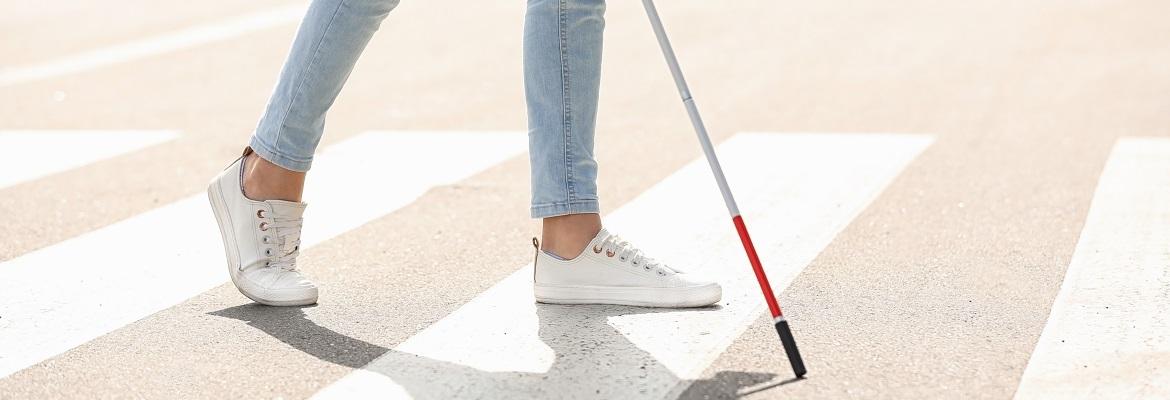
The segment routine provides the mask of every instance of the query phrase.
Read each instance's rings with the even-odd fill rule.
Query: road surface
[[[531,240],[540,224],[528,218],[528,169],[520,54],[523,1],[405,1],[382,25],[333,109],[305,196],[310,204],[300,268],[322,285],[318,306],[280,309],[254,305],[227,282],[221,246],[203,192],[206,182],[240,153],[268,97],[305,5],[305,1],[116,1],[98,4],[6,2],[0,23],[0,271],[0,398],[323,398],[355,396],[433,398],[1170,398],[1170,46],[1170,3],[1151,1],[897,1],[874,3],[745,0],[714,5],[698,0],[661,1],[660,10],[810,371],[806,379],[794,380],[639,3],[611,1],[608,11],[597,147],[604,223],[668,261],[719,276],[726,298],[714,307],[692,310],[537,305],[531,301]]]

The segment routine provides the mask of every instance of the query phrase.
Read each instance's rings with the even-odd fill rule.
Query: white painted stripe
[[[1117,142],[1099,180],[1092,204],[1061,288],[1054,302],[1050,316],[1027,366],[1015,397],[1019,399],[1082,398],[1105,399],[1170,398],[1170,138],[1123,138]]]
[[[200,194],[0,264],[0,378],[224,283],[227,279],[222,243],[205,194]],[[303,244],[306,248],[403,207],[437,185],[455,183],[526,150],[527,138],[523,133],[481,132],[366,133],[326,149],[316,161],[306,189],[306,198],[313,201],[307,211]]]
[[[317,398],[425,397],[430,398],[657,398],[678,394],[765,310],[759,289],[705,162],[696,160],[605,218],[607,226],[670,265],[717,277],[725,287],[720,309],[671,310],[610,306],[560,306],[535,304],[531,295],[532,265],[525,266],[443,319],[415,335],[386,354],[321,391]],[[739,134],[718,147],[724,166],[775,289],[781,290],[931,141],[928,136],[875,135]]]
[[[176,138],[178,134],[174,131],[110,130],[0,130],[0,189],[78,167],[98,161],[134,151]]]
[[[295,5],[275,8],[259,12],[234,17],[208,24],[196,26],[150,38],[93,50],[74,55],[29,66],[0,69],[0,87],[29,82],[70,74],[174,51],[207,43],[229,39],[233,37],[298,21],[305,15],[306,5]]]

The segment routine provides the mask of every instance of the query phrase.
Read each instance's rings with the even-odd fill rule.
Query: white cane
[[[689,90],[679,65],[652,0],[642,0],[643,4],[653,29],[687,111],[703,151],[710,166],[747,255],[771,313],[777,331],[796,377],[803,377],[806,371],[790,328],[776,300],[729,187],[711,142]]]

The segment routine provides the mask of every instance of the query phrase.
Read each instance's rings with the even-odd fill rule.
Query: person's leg
[[[306,171],[310,168],[315,150],[323,134],[326,114],[338,95],[362,52],[383,19],[398,4],[398,0],[314,0],[299,29],[273,94],[250,142],[250,147],[254,152],[247,157],[244,181],[245,191],[249,197],[258,200],[277,199],[291,201],[300,201]]]
[[[300,201],[305,177],[323,132],[325,115],[343,86],[361,53],[384,17],[397,5],[398,0],[314,0],[300,27],[271,99],[244,155],[213,179],[208,188],[208,196],[223,239],[230,277],[241,293],[262,304],[282,306],[306,305],[317,302],[317,286],[300,274],[296,267],[305,204]]]
[[[596,186],[597,166],[593,156],[595,123],[600,79],[604,0],[529,0],[524,32],[525,87],[528,107],[532,193],[531,216],[543,219],[543,245],[537,249],[534,271],[534,295],[538,302],[570,304],[595,303],[666,307],[692,307],[712,304],[722,298],[719,283],[662,264],[602,227]]]
[[[525,86],[528,108],[532,193],[531,216],[543,219],[543,249],[569,259],[576,256],[601,229],[596,183],[597,165],[593,157],[595,121],[598,101],[605,4],[604,0],[529,0],[524,32],[524,52]]]

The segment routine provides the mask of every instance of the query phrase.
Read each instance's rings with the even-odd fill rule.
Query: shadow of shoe
[[[490,370],[468,366],[476,364],[464,360],[448,361],[422,350],[417,354],[377,345],[339,333],[310,321],[300,307],[272,307],[248,304],[208,313],[216,316],[239,320],[297,349],[323,361],[376,373],[385,378],[379,384],[419,399],[438,399],[472,397],[505,399],[571,397],[600,398],[629,398],[660,397],[685,383],[653,356],[630,341],[610,324],[610,318],[636,314],[689,311],[683,310],[601,305],[535,305],[538,340],[551,350],[551,355],[516,370]],[[696,381],[683,395],[735,395],[740,389],[771,380],[775,375],[762,373],[722,372],[713,379]],[[691,310],[705,311],[718,310],[714,307]],[[476,333],[467,331],[469,343]]]
[[[308,319],[302,309],[315,306],[299,307],[273,307],[252,303],[207,313],[211,315],[239,320],[301,351],[324,361],[353,368],[360,368],[391,349],[350,337],[321,326]]]

